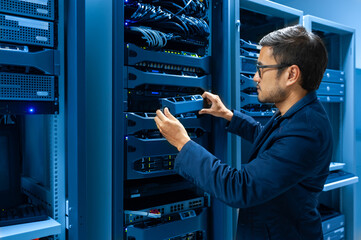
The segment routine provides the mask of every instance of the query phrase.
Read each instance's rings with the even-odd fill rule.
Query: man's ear
[[[301,77],[301,73],[300,68],[296,65],[292,65],[287,69],[288,75],[288,77],[286,85],[289,86],[290,86],[300,81]]]

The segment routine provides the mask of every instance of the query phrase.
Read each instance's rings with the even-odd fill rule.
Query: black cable
[[[176,16],[188,7],[189,5],[193,0],[189,0],[187,4],[180,10],[176,13],[175,14],[174,16]]]
[[[169,32],[173,31],[186,38],[189,36],[208,37],[209,35],[209,27],[207,23],[203,19],[190,16],[183,14],[179,16],[166,9],[162,9],[160,5],[156,7],[152,5],[148,4],[141,3],[126,5],[126,12],[130,11],[130,14],[126,14],[131,16],[126,21],[128,25],[136,26],[140,26],[142,25],[151,27],[157,29],[161,31],[163,29]],[[190,0],[187,2],[183,0],[183,2],[186,6],[181,9],[187,9],[187,5],[190,8],[201,5],[197,5],[198,0]],[[169,4],[172,5],[178,5],[176,4]]]

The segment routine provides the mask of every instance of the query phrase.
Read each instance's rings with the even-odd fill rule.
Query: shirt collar
[[[307,94],[290,108],[282,117],[283,118],[287,118],[291,116],[305,106],[317,100],[317,96],[315,91],[312,91]]]

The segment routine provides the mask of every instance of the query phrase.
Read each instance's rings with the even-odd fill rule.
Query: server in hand
[[[257,84],[258,100],[263,103],[274,103],[278,110],[264,127],[252,118],[236,110],[231,111],[225,107],[218,96],[207,92],[201,96],[212,105],[209,109],[202,109],[199,114],[208,114],[228,120],[226,130],[254,143],[248,161],[240,170],[226,164],[190,139],[181,123],[165,109],[163,114],[159,109],[155,121],[160,131],[169,142],[178,149],[179,153],[175,160],[175,171],[228,205],[239,209],[238,225],[236,239],[248,240],[269,239],[309,239],[322,239],[322,229],[320,216],[317,207],[318,197],[329,173],[329,166],[332,156],[332,146],[331,125],[324,109],[318,100],[315,92],[318,88],[327,65],[327,50],[319,37],[300,26],[292,26],[272,32],[259,41],[262,47],[257,64],[257,72],[253,78]]]

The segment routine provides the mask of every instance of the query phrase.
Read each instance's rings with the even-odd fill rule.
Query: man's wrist
[[[231,120],[233,116],[233,112],[230,110],[228,108],[223,117],[223,118],[229,121],[231,121]]]
[[[181,150],[187,142],[191,140],[189,137],[188,139],[184,139],[186,140],[182,141],[181,145],[180,143],[179,146],[177,146],[177,150],[180,151],[181,151]]]

